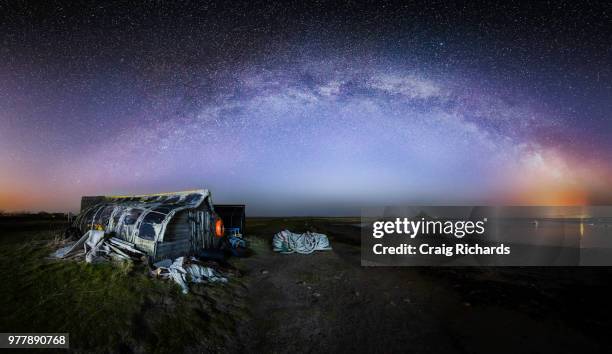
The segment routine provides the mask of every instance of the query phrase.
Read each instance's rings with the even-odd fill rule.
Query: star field
[[[0,99],[0,210],[77,210],[81,195],[141,193],[205,187],[211,189],[215,202],[247,202],[253,215],[358,214],[359,207],[374,204],[425,203],[599,204],[611,202],[612,98],[610,8],[609,4],[560,2],[551,4],[449,6],[442,2],[357,4],[351,2],[279,3],[185,3],[147,2],[137,8],[105,1],[89,6],[58,2],[36,4],[1,2]]]

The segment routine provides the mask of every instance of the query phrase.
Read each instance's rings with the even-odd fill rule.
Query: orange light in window
[[[221,218],[217,218],[215,222],[215,236],[219,238],[223,237],[224,235],[224,226],[223,222]]]

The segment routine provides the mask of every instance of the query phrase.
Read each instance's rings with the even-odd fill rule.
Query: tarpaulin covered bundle
[[[209,282],[220,282],[224,283],[228,280],[218,272],[212,268],[203,266],[194,262],[198,261],[192,257],[190,263],[183,257],[179,257],[173,261],[169,259],[165,259],[154,264],[157,269],[152,273],[155,275],[162,278],[171,279],[177,283],[181,288],[183,293],[187,294],[189,290],[188,286],[188,282],[198,283]]]
[[[231,236],[227,238],[232,248],[242,247],[245,248],[247,247],[246,241],[239,237]]]
[[[100,230],[89,230],[77,241],[69,244],[57,250],[51,254],[51,257],[63,259],[68,258],[77,258],[84,257],[85,261],[89,263],[111,259],[118,260],[125,260],[138,259],[144,255],[140,250],[135,249],[131,243],[113,237],[105,238],[104,232]]]
[[[273,250],[277,252],[288,254],[289,253],[294,253],[309,254],[315,251],[324,251],[332,249],[326,235],[318,233],[305,232],[301,234],[293,233],[287,230],[284,230],[274,235],[273,240]]]

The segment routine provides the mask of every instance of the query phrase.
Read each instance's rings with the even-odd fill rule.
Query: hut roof
[[[73,224],[82,230],[92,229],[97,225],[104,225],[106,231],[120,233],[121,227],[135,225],[131,234],[128,238],[138,237],[149,240],[162,241],[166,225],[178,211],[194,208],[198,208],[201,204],[210,194],[207,189],[200,189],[177,192],[136,195],[83,197],[83,201],[89,200],[88,206],[84,208]]]

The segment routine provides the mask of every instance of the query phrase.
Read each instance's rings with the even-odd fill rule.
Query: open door
[[[219,205],[215,204],[214,207],[216,214],[220,216],[223,221],[224,226],[226,235],[230,236],[236,233],[243,235],[246,233],[245,226],[245,205],[240,205],[236,204],[232,205],[223,204]]]

